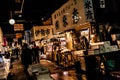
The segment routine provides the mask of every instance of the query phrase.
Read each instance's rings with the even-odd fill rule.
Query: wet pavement
[[[16,60],[10,64],[12,64],[12,69],[11,67],[10,72],[8,76],[8,80],[26,80],[26,76],[23,70],[23,67],[20,61],[21,60]]]
[[[75,69],[71,67],[72,68],[64,68],[55,64],[48,60],[41,60],[40,62],[43,66],[48,67],[49,70],[51,75],[50,76],[55,80],[77,80],[76,75]],[[84,78],[84,80],[85,80],[85,79]]]
[[[112,79],[108,78],[111,76],[107,76],[107,77],[104,75],[95,70],[90,71],[88,72],[80,71],[80,74],[78,69],[77,71],[74,66],[72,67],[65,68],[57,65],[54,63],[48,60],[42,59],[41,61],[40,59],[40,64],[44,67],[48,68],[49,72],[47,75],[43,74],[39,74],[36,76],[43,75],[45,76],[43,77],[51,77],[51,78],[50,80],[114,80]],[[13,65],[13,66],[10,70],[10,75],[8,80],[28,80],[26,77],[25,73],[24,73],[22,64],[21,64],[20,60],[16,60],[12,63]],[[38,77],[38,78],[37,80],[48,80],[50,79],[42,79],[42,77]],[[36,79],[33,78],[32,80],[36,80]]]

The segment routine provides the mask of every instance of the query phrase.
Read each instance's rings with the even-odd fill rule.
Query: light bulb
[[[15,20],[14,19],[10,19],[9,22],[12,26],[15,22]]]

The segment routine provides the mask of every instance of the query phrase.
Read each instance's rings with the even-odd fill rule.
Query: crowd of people
[[[28,70],[29,65],[33,64],[34,63],[39,63],[40,61],[39,62],[40,58],[39,60],[39,55],[40,53],[44,53],[45,52],[41,52],[45,50],[43,48],[39,48],[39,47],[35,45],[37,44],[33,44],[33,47],[31,48],[28,47],[28,44],[25,43],[22,47],[21,56],[21,61],[24,67],[24,71],[26,74],[26,76],[27,74],[29,78],[29,74],[27,70]],[[41,51],[41,49],[42,49],[42,50]]]
[[[18,59],[19,60],[20,60],[24,68],[24,73],[25,71],[26,75],[29,75],[27,70],[28,70],[29,65],[35,64],[40,62],[40,55],[44,54],[44,47],[42,46],[40,47],[35,44],[35,43],[31,45],[33,46],[31,46],[26,43],[25,43],[21,46],[14,45],[14,47],[9,47],[11,46],[7,47],[9,46],[1,46],[0,54],[3,56],[5,56],[5,58],[7,58],[11,59],[11,62],[13,62],[13,61]]]

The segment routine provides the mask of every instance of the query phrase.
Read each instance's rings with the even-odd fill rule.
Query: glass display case
[[[67,43],[65,37],[61,37],[63,38],[60,38],[60,49],[62,50],[67,48],[66,44],[67,46]]]
[[[74,42],[73,40],[74,44],[74,48],[77,50],[82,50],[90,48],[89,47],[90,36],[90,32],[89,28],[85,28],[87,29],[83,29],[78,31],[76,37],[78,38],[74,38]]]
[[[54,43],[50,42],[46,44],[48,46],[46,47],[47,49],[46,48],[47,52],[51,52],[53,50],[53,46],[52,48],[53,44]]]

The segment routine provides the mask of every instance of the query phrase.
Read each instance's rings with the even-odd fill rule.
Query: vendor
[[[99,35],[95,34],[92,39],[92,43],[96,43],[98,40],[98,36]]]
[[[80,39],[81,47],[82,45],[83,49],[86,49],[86,51],[89,47],[89,43],[86,37],[85,36],[81,36]]]

